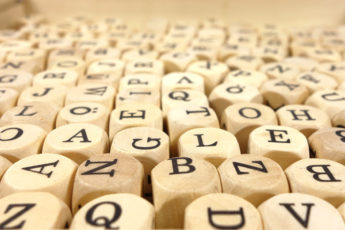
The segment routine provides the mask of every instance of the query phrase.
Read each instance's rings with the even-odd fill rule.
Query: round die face
[[[337,207],[342,204],[345,200],[345,166],[336,162],[330,160],[313,158],[314,159],[306,159],[300,160],[291,165],[285,170],[292,192],[296,192],[305,193],[319,197],[327,201]]]
[[[69,182],[76,169],[77,165],[72,161],[65,157],[57,154],[40,154],[25,158],[13,164],[5,173],[3,177],[3,182],[9,185],[18,191],[25,191],[45,189],[63,182]]]
[[[71,220],[72,216],[68,206],[52,194],[43,192],[24,192],[20,193],[15,193],[0,199],[0,212],[4,214],[0,217],[0,226],[3,228],[17,228],[28,229],[47,228],[45,229],[64,228]],[[13,219],[13,214],[17,218]],[[22,222],[17,220],[22,219]]]
[[[209,191],[213,190],[218,191],[220,188],[220,184],[219,180],[217,176],[218,174],[215,167],[208,162],[197,158],[180,157],[178,158],[172,158],[168,160],[163,161],[155,167],[152,171],[152,176],[154,185],[153,189],[155,193],[155,188],[158,190],[164,188],[164,190],[176,191],[181,190],[179,192],[183,193],[187,193],[195,190],[196,187],[200,191]]]
[[[322,110],[326,112],[331,118],[338,113],[345,109],[345,93],[344,91],[336,90],[319,90],[321,91],[317,91],[308,98],[305,103],[307,105],[313,106]]]
[[[136,88],[155,89],[160,89],[160,87],[161,79],[156,76],[157,75],[149,74],[130,74],[132,75],[127,75],[120,79],[119,91],[129,88]]]
[[[290,64],[282,63],[270,63],[263,65],[260,69],[261,71],[266,74],[269,78],[274,79],[294,80],[298,74],[299,74],[300,70],[294,66]]]
[[[0,76],[0,87],[12,88],[20,92],[26,88],[26,87],[30,86],[33,76],[31,73],[23,71],[15,70],[2,70]]]
[[[311,135],[315,131],[321,128],[326,128],[331,127],[330,119],[327,114],[323,111],[316,108],[312,106],[304,105],[288,105],[281,108],[277,111],[277,115],[279,120],[279,123],[284,126],[287,126],[295,128],[303,133],[307,137]]]
[[[100,154],[106,152],[108,147],[108,137],[104,130],[98,126],[92,124],[84,123],[75,123],[61,126],[50,132],[47,136],[44,143],[42,151],[43,153],[52,152],[62,154],[72,159],[79,164],[89,157],[94,154]]]
[[[0,128],[0,155],[8,159],[13,162],[14,162],[25,157],[39,153],[41,148],[42,143],[47,133],[41,128],[37,126],[29,124],[17,124],[15,125],[10,125],[4,126]]]
[[[169,137],[162,130],[154,128],[148,127],[133,127],[121,131],[116,134],[113,140],[110,153],[119,153],[128,154],[139,159],[142,159],[150,165],[152,170],[153,166],[160,162],[169,158]]]
[[[75,123],[92,123],[97,120],[102,119],[106,121],[108,120],[107,116],[109,112],[108,111],[102,104],[95,103],[89,102],[81,102],[79,103],[74,103],[66,105],[63,109],[59,112],[57,120],[57,124],[62,123],[62,124]]]
[[[270,197],[280,193],[289,192],[289,186],[287,180],[283,171],[279,164],[268,158],[260,156],[244,155],[231,158],[222,163],[218,170],[222,181],[223,191],[229,193],[242,197],[249,201],[257,207],[262,202]]]
[[[257,230],[262,229],[261,224],[262,226],[260,215],[253,205],[243,199],[233,195],[220,193],[213,193],[200,197],[187,206],[185,213],[185,218],[184,227],[187,229],[220,229],[224,228],[233,229],[253,229]]]
[[[197,90],[203,93],[204,91],[204,80],[200,75],[192,73],[176,72],[172,73],[171,73],[164,76],[162,82],[162,91],[164,95],[166,93],[173,89],[190,89]]]
[[[76,176],[79,182],[89,187],[99,188],[107,188],[114,191],[119,192],[134,192],[140,195],[140,190],[142,182],[143,172],[143,166],[139,161],[132,157],[127,155],[121,154],[100,154],[98,155],[94,155],[80,165],[77,172]],[[132,183],[138,185],[139,191],[126,191],[126,188],[130,187]]]
[[[218,128],[197,128],[188,131],[181,135],[178,142],[179,156],[188,157],[200,157],[204,159],[209,161],[217,167],[225,160],[228,158],[239,155],[240,151],[238,143],[234,135],[228,132]]]
[[[33,85],[36,86],[49,86],[62,85],[70,88],[71,87],[75,86],[78,78],[78,73],[73,70],[46,70],[48,71],[41,72],[36,75],[35,76],[33,80]]]
[[[249,154],[255,154],[265,156],[274,160],[279,163],[282,168],[284,169],[292,163],[300,159],[305,158],[309,158],[309,149],[307,140],[303,134],[296,129],[284,126],[276,126],[264,125],[252,131],[249,137]]]
[[[80,210],[76,214],[73,219],[71,229],[99,229],[101,226],[105,229],[117,228],[122,229],[131,229],[135,230],[146,229],[153,229],[154,210],[151,204],[138,196],[129,194],[112,194],[103,196],[92,201],[87,204]],[[99,218],[103,218],[104,222],[98,222]]]
[[[226,77],[223,82],[227,82],[235,84],[239,84],[250,85],[255,87],[258,88],[267,80],[267,76],[263,73],[258,71],[246,70],[248,71],[240,70],[234,70],[236,71],[231,71]]]
[[[344,223],[340,215],[332,205],[321,199],[310,195],[298,193],[285,193],[273,197],[261,204],[258,209],[262,217],[264,228],[269,230],[278,229],[308,229],[322,230],[328,228],[338,230],[344,229]]]

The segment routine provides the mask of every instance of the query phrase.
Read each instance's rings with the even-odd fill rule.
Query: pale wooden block
[[[78,29],[82,32],[84,32],[94,34],[95,38],[96,37],[100,34],[106,32],[109,28],[107,24],[103,22],[93,22],[89,24],[85,24],[83,25]]]
[[[268,76],[268,78],[272,79],[291,80],[295,80],[297,76],[300,72],[300,70],[296,67],[292,65],[284,63],[278,62],[274,62],[276,63],[271,63],[261,66],[260,71],[264,73]]]
[[[203,77],[198,74],[187,72],[173,72],[175,73],[170,73],[164,76],[162,80],[162,94],[165,95],[170,91],[175,90],[187,90],[187,89],[200,91],[200,92],[204,93],[204,81]]]
[[[263,222],[263,226],[265,230],[281,229],[290,230],[302,230],[307,229],[320,230],[329,229],[340,230],[345,228],[345,226],[341,216],[333,206],[327,202],[314,196],[300,193],[284,193],[271,198],[260,205],[258,209],[261,215]]]
[[[87,203],[97,198],[107,194],[120,193],[130,193],[141,197],[144,173],[143,165],[137,160],[127,154],[100,154],[98,155],[93,155],[85,161],[79,166],[75,176],[72,199],[72,210],[74,214]]]
[[[252,55],[238,55],[229,58],[225,61],[231,70],[241,69],[254,70],[258,70],[264,63],[260,57]]]
[[[232,33],[231,35],[230,33],[230,37],[227,41],[227,43],[234,44],[251,48],[255,48],[257,46],[258,42],[258,35],[254,33],[245,34],[237,33]]]
[[[118,93],[116,96],[116,100],[115,105],[116,107],[128,104],[129,103],[139,103],[152,104],[159,108],[160,108],[161,104],[161,100],[160,91],[159,89],[148,89],[142,88],[138,87],[140,88],[127,88],[120,91]]]
[[[22,105],[29,104],[37,102],[47,103],[51,103],[57,106],[62,107],[63,107],[65,99],[65,97],[67,93],[67,88],[61,85],[53,85],[49,86],[39,86],[29,87],[24,90],[20,95],[18,99],[17,105]]]
[[[124,154],[129,155],[134,157],[142,163],[144,167],[144,173],[143,196],[152,200],[151,173],[152,169],[158,164],[162,161],[169,159],[169,139],[168,135],[161,130],[155,128],[147,127],[134,127],[132,128],[128,128],[121,131],[116,134],[111,145],[110,154]]]
[[[159,60],[156,60],[147,59],[143,60],[134,60],[127,63],[125,73],[126,75],[133,74],[143,73],[148,74],[153,74],[159,76],[159,77],[164,75],[164,65],[163,61]]]
[[[236,103],[250,102],[262,104],[263,102],[263,97],[260,93],[258,89],[253,86],[249,85],[239,84],[228,82],[227,83],[223,83],[219,85],[214,88],[209,96],[209,101],[211,106],[215,111],[217,113],[218,117],[222,116],[224,110],[229,106]]]
[[[330,62],[332,63],[322,63],[318,65],[317,64],[316,70],[320,72],[328,75],[332,77],[339,83],[341,83],[345,81],[345,63],[334,63]]]
[[[46,58],[46,53],[44,50],[36,49],[30,48],[32,49],[26,49],[10,52],[8,54],[6,58],[7,61],[12,62],[21,61],[23,62],[32,61],[36,62],[37,67],[39,70],[43,70],[45,68]]]
[[[72,219],[72,215],[71,212],[66,204],[55,196],[46,192],[31,192],[24,192],[12,194],[5,197],[0,200],[0,212],[4,214],[0,217],[0,226],[4,229],[9,229],[13,228],[18,229],[62,229],[68,227]]]
[[[154,49],[162,56],[168,53],[176,52],[180,53],[185,53],[187,48],[189,45],[189,41],[182,40],[180,41],[176,41],[165,37],[165,39],[157,44],[155,44]],[[195,55],[188,52],[190,54],[194,56],[196,56]],[[162,60],[164,61],[163,58]]]
[[[256,103],[240,102],[229,106],[225,109],[221,116],[221,126],[228,131],[234,135],[237,139],[242,153],[247,153],[248,141],[250,133],[256,128],[265,125],[278,125],[276,115],[273,110],[269,107],[261,104]]]
[[[87,52],[85,56],[85,59],[86,63],[91,63],[97,61],[99,61],[105,59],[119,59],[120,57],[120,51],[117,49],[116,48],[104,47],[105,48],[100,48],[92,49]]]
[[[306,86],[300,84],[293,80],[284,80],[276,79],[267,81],[261,86],[260,91],[268,105],[274,109],[277,109],[285,105],[294,104],[303,104],[309,96],[309,92]]]
[[[297,75],[296,80],[299,83],[306,86],[308,89],[310,93],[312,93],[319,90],[328,89],[332,90],[333,89],[337,88],[338,84],[336,80],[330,76],[325,74],[320,73],[315,71],[314,72],[310,71],[306,71],[308,72],[304,72]]]
[[[42,128],[47,132],[51,131],[55,126],[55,119],[60,108],[58,106],[51,103],[37,102],[32,102],[30,103],[26,103],[12,108],[6,111],[2,116],[0,122],[1,125],[14,124],[12,125],[19,124],[30,124],[38,126]]]
[[[292,56],[307,57],[314,60],[318,60],[311,57],[314,55],[313,52],[318,49],[322,49],[322,47],[319,41],[315,40],[300,40],[295,41],[292,41],[290,44],[290,48]]]
[[[181,228],[183,227],[185,208],[194,200],[204,195],[211,193],[221,192],[221,185],[217,170],[212,164],[204,160],[196,158],[181,157],[179,158],[172,158],[159,163],[152,171],[152,177],[153,193],[156,216],[155,220],[156,228]]]
[[[133,88],[137,89],[139,88],[148,89],[152,89],[152,90],[156,89],[160,90],[161,84],[161,78],[160,78],[153,74],[129,74],[131,75],[126,75],[120,79],[119,90],[120,91],[126,89]]]
[[[64,86],[70,88],[74,87],[76,85],[79,75],[75,70],[63,69],[50,69],[52,70],[47,70],[36,74],[33,79],[33,86],[36,87],[45,87]]]
[[[321,40],[322,46],[326,48],[327,49],[334,50],[341,53],[345,51],[344,50],[345,41],[342,37],[338,36],[340,37],[326,38],[324,38]]]
[[[327,113],[323,111],[312,106],[306,105],[288,105],[282,107],[276,112],[280,125],[287,126],[294,128],[298,130],[302,133],[308,138],[311,134],[318,130],[322,128],[331,128],[331,121]]]
[[[178,156],[183,157],[197,157],[208,161],[217,167],[224,161],[229,158],[237,156],[241,153],[238,143],[234,135],[224,130],[217,128],[198,128],[187,131],[181,135],[178,141]]]
[[[173,108],[182,107],[180,106],[186,107],[189,105],[209,106],[208,100],[205,94],[197,90],[184,89],[184,90],[177,89],[173,89],[173,90],[166,92],[165,95],[162,95],[162,108],[163,116],[165,119],[167,115]]]
[[[107,32],[99,35],[99,38],[105,40],[106,40],[109,42],[109,46],[112,47],[116,47],[119,42],[120,41],[124,41],[129,39],[131,34],[131,32],[129,31],[124,30],[124,31],[111,30]]]
[[[178,152],[178,140],[181,135],[187,131],[195,128],[210,127],[219,128],[218,118],[214,110],[209,107],[192,104],[188,105],[171,109],[167,115],[167,125],[168,133],[170,138],[171,156],[177,156]]]
[[[212,35],[213,34],[205,34],[205,37],[200,37],[200,36],[193,39],[191,43],[191,46],[202,46],[211,47],[219,52],[219,47],[220,49],[224,42],[224,38],[222,37],[217,37],[216,33],[214,38]]]
[[[119,76],[122,76],[125,67],[125,63],[122,61],[114,59],[101,59],[103,60],[96,61],[91,63],[88,67],[87,72],[88,74],[107,73],[111,73],[115,74]]]
[[[201,44],[203,45],[197,44],[192,44],[188,50],[187,48],[187,52],[191,52],[192,53],[196,56],[198,60],[212,61],[216,61],[218,56],[219,48],[215,47],[211,45],[207,45]]]
[[[41,152],[42,145],[47,133],[43,129],[38,126],[30,124],[14,124],[12,125],[5,125],[0,128],[1,137],[0,142],[0,155],[6,158],[12,162],[15,162],[26,157],[37,154]]]
[[[344,112],[345,114],[345,109],[337,113],[332,117],[331,121],[333,126],[335,127],[339,127],[344,128],[345,126],[345,119]]]
[[[306,159],[300,160],[289,166],[285,171],[287,178],[288,178],[291,190],[294,193],[303,193],[313,195],[323,199],[330,203],[336,207],[340,206],[345,200],[345,186],[344,182],[345,176],[345,166],[336,162],[330,160],[324,159],[319,159],[316,158],[312,159]]]
[[[234,195],[218,193],[213,193],[201,197],[195,200],[190,204],[187,207],[185,211],[184,224],[184,229],[196,230],[201,229],[209,230],[216,229],[232,229],[255,230],[262,230],[262,223],[260,215],[257,209],[251,204],[245,200]]]
[[[119,83],[121,79],[121,76],[116,73],[95,73],[91,74],[86,74],[78,78],[78,85],[86,84],[91,85],[97,83],[106,84],[112,86],[115,90],[115,92],[118,88]]]
[[[138,40],[140,40],[147,44],[151,47],[155,44],[161,41],[163,36],[163,34],[159,32],[146,31],[143,31],[139,32],[135,32],[131,35],[131,39]]]
[[[12,165],[11,161],[10,161],[4,157],[0,156],[0,179],[1,179],[3,175],[10,166]]]
[[[315,92],[310,96],[308,98],[305,102],[306,106],[307,105],[313,106],[327,113],[330,118],[333,118],[334,115],[345,109],[345,92],[343,91],[326,89],[324,90],[320,90]]]
[[[109,45],[109,41],[102,39],[80,39],[82,40],[77,40],[75,46],[76,48],[81,49],[87,51],[94,49],[105,47],[108,47]]]
[[[56,49],[50,52],[49,55],[47,62],[47,66],[51,66],[54,63],[61,59],[77,58],[82,59],[83,59],[85,53],[83,50],[74,48],[65,48],[63,49]]]
[[[288,57],[284,59],[283,59],[281,63],[285,63],[296,67],[302,71],[310,71],[314,69],[319,63],[316,61],[312,59],[304,57],[299,57],[291,56],[293,57]]]
[[[1,72],[14,71],[19,71],[26,72],[34,74],[38,72],[39,70],[38,66],[39,64],[34,60],[28,60],[26,61],[7,61],[4,63],[0,65],[0,70]]]
[[[195,54],[191,52],[185,51],[186,52],[178,51],[172,51],[164,54],[159,58],[164,62],[165,70],[166,73],[186,71],[189,65],[194,62],[198,60]]]
[[[19,92],[23,91],[25,88],[31,85],[32,79],[33,77],[31,73],[22,71],[14,70],[8,70],[4,71],[0,71],[0,87],[5,88],[13,89]]]
[[[288,53],[286,48],[285,47],[281,48],[282,47],[277,47],[265,45],[260,45],[260,46],[253,50],[253,54],[256,56],[260,57],[265,63],[276,62],[283,60],[287,55]]]
[[[84,75],[86,68],[86,64],[82,59],[75,57],[69,57],[67,58],[59,59],[55,62],[54,62],[49,66],[48,67],[49,70],[61,70],[65,71],[66,70],[70,70],[74,71],[78,73],[78,77]]]
[[[39,42],[45,41],[49,39],[50,40],[56,40],[60,38],[59,34],[55,31],[36,30],[34,30],[30,29],[33,30],[29,32],[28,37],[28,41],[32,43],[35,46],[39,46],[37,45],[41,43]]]
[[[222,82],[226,75],[229,71],[227,65],[221,62],[213,61],[200,61],[192,63],[188,68],[187,71],[193,73],[199,74],[200,75],[204,78],[205,86],[205,90],[207,95],[210,93],[215,86]]]
[[[340,128],[323,128],[313,133],[308,139],[311,150],[314,152],[316,157],[326,159],[332,160],[344,164],[345,162],[344,152],[345,140],[344,138],[345,134],[344,129]]]
[[[74,123],[88,123],[96,125],[106,131],[108,130],[109,111],[106,107],[101,104],[92,102],[81,102],[77,103],[72,103],[67,105],[59,111],[58,115],[56,119],[56,127],[58,127],[69,124]]]
[[[110,110],[112,110],[114,102],[114,99],[116,91],[113,87],[107,84],[101,83],[92,83],[86,84],[86,83],[73,88],[72,88],[66,96],[65,103],[66,105],[71,103],[82,102],[94,102],[99,103],[103,105]]]
[[[190,22],[184,21],[180,21],[178,22],[174,22],[170,27],[169,33],[182,33],[191,34],[192,36],[196,35],[198,27],[197,23]]]
[[[228,42],[222,46],[219,50],[218,56],[219,60],[224,62],[224,61],[233,56],[248,55],[250,55],[252,50],[250,47],[240,44],[239,44],[235,42],[231,43]]]
[[[6,41],[1,43],[0,46],[0,50],[2,50],[4,52],[14,51],[18,51],[26,49],[31,49],[33,44],[29,41],[21,40],[9,40],[11,41]]]
[[[109,126],[109,139],[112,141],[115,135],[121,130],[133,127],[139,127],[146,126],[156,128],[162,130],[163,128],[163,119],[161,110],[157,107],[151,104],[137,103],[131,103],[129,104],[125,104],[116,108],[116,109],[111,112]]]
[[[10,109],[16,105],[17,99],[19,94],[18,93],[15,89],[4,87],[0,87],[0,116]]]
[[[340,53],[336,51],[331,49],[321,48],[314,48],[312,49],[308,49],[306,53],[306,56],[315,60],[322,63],[323,62],[340,62],[342,59]]]
[[[154,60],[158,59],[158,52],[148,49],[132,49],[134,50],[129,50],[124,52],[121,57],[121,60],[127,63],[134,60],[138,61],[141,60],[145,60],[149,59],[150,60]]]
[[[266,200],[276,195],[289,192],[289,184],[282,168],[274,161],[265,157],[246,154],[228,159],[221,164],[218,168],[218,170],[222,183],[223,192],[232,194],[243,198],[248,201],[256,207]]]
[[[258,88],[268,79],[266,74],[258,71],[248,70],[236,70],[228,73],[223,82],[226,83],[230,83],[242,85],[250,85],[255,87]]]
[[[76,42],[80,40],[93,40],[95,38],[93,34],[85,32],[76,31],[72,31],[65,34],[64,39],[72,42],[73,46],[75,46]]]
[[[119,229],[130,229],[134,230],[149,229],[154,229],[154,208],[149,202],[138,196],[131,194],[110,194],[98,198],[88,203],[80,210],[76,214],[73,219],[72,224],[70,229],[98,229],[101,227],[105,229],[110,229],[114,228]],[[99,222],[100,218],[105,222]]]
[[[149,44],[148,43],[141,40],[137,40],[129,38],[130,39],[119,40],[116,45],[116,48],[120,50],[121,53],[123,53],[126,51],[136,49],[149,49],[151,48]]]
[[[75,162],[79,164],[86,160],[91,156],[97,154],[102,154],[108,151],[109,140],[107,135],[105,131],[101,128],[93,124],[85,123],[71,123],[57,128],[50,132],[47,136],[44,142],[42,149],[42,153],[49,153],[53,152],[67,157],[71,159]]]
[[[46,51],[46,52],[50,52],[56,49],[61,49],[72,48],[73,46],[73,41],[65,38],[48,38],[46,39],[41,39],[38,44],[38,48],[39,48]]]
[[[284,169],[296,161],[301,160],[299,159],[309,158],[309,148],[308,143],[306,137],[302,133],[295,129],[290,127],[274,125],[264,125],[260,127],[255,129],[251,132],[249,136],[248,149],[248,153],[267,157],[275,161]]]
[[[289,42],[288,43],[288,39],[287,35],[283,34],[285,35],[278,36],[267,36],[261,37],[260,42],[259,41],[260,46],[264,46],[274,48],[278,48],[283,49],[286,51],[287,51]]]
[[[3,197],[13,193],[34,191],[41,192],[48,192],[60,199],[68,206],[70,206],[73,184],[74,175],[77,169],[77,164],[71,160],[58,154],[38,154],[21,159],[8,168],[3,177],[0,184],[1,188],[0,197]]]

